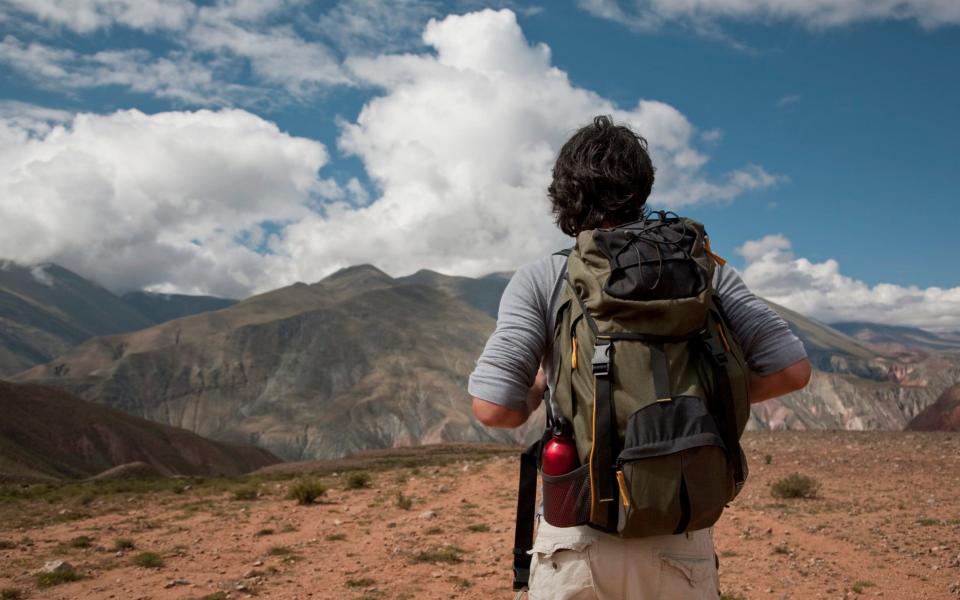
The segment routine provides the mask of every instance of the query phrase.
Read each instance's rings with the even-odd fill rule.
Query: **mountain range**
[[[137,292],[119,296],[97,284],[55,264],[26,265],[0,260],[0,377],[12,374],[37,364],[49,361],[76,345],[93,337],[139,330],[174,318],[229,306],[233,300],[201,296],[172,295]]]
[[[476,279],[423,271],[395,279],[368,264],[344,269],[315,284],[299,283],[251,297],[221,309],[185,316],[131,332],[100,335],[65,350],[55,359],[21,372],[12,378],[61,388],[79,396],[146,419],[186,429],[219,440],[258,445],[287,460],[340,457],[360,450],[452,441],[511,442],[537,435],[537,418],[520,431],[489,430],[471,417],[465,382],[495,322],[496,307],[510,274],[494,274]],[[933,349],[928,333],[907,328],[889,332],[913,351],[889,353],[888,341],[867,336],[863,327],[853,330],[855,336],[772,304],[803,340],[816,370],[809,388],[753,407],[751,429],[902,429],[960,378],[960,355],[950,348]],[[927,340],[927,347],[905,342],[914,339]]]

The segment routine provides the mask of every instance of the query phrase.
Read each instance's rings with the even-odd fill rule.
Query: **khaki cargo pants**
[[[541,520],[532,554],[529,600],[717,600],[719,596],[719,581],[711,529],[703,529],[686,534],[627,539],[601,533],[584,527],[568,528],[553,527]]]

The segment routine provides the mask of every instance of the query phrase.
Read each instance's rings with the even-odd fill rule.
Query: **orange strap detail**
[[[629,499],[624,476],[622,470],[616,471],[616,476],[621,497],[622,503],[625,508],[630,508]]]
[[[571,368],[576,371],[577,368],[577,353],[578,351],[577,340],[575,336],[572,339],[572,345]]]
[[[705,236],[704,241],[704,246],[706,254],[711,257],[718,266],[724,266],[727,261],[718,255],[712,252],[710,245],[709,236]]]

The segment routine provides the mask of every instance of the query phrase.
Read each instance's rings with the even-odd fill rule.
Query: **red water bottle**
[[[562,475],[570,472],[579,466],[579,459],[575,441],[573,435],[572,426],[568,420],[562,417],[557,417],[552,428],[552,437],[544,445],[541,462],[541,469],[544,474],[553,476]]]

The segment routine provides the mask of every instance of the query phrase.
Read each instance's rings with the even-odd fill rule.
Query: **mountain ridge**
[[[9,375],[48,361],[90,338],[141,330],[174,317],[220,308],[233,302],[227,299],[173,295],[167,304],[159,303],[156,296],[143,292],[136,292],[126,296],[118,296],[100,285],[56,264],[23,265],[6,260],[0,260],[0,376]]]
[[[0,424],[0,480],[38,480],[91,477],[130,463],[143,463],[160,475],[238,475],[280,462],[278,458],[263,449],[208,440],[188,431],[137,418],[100,404],[88,402],[75,397],[63,390],[34,384],[16,384],[0,380],[0,411],[4,416]]]

